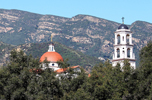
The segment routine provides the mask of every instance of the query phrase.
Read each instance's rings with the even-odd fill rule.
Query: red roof
[[[71,66],[73,67],[61,68],[55,71],[56,73],[60,73],[64,72],[70,68],[75,69],[73,68],[78,68],[80,66]]]
[[[63,58],[62,57],[59,53],[55,52],[47,52],[43,54],[40,59],[40,62],[43,62],[46,58],[47,60],[48,61],[52,62],[63,61]]]
[[[89,77],[92,75],[88,74],[88,78]]]

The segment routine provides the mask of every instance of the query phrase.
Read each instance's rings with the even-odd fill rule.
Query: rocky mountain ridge
[[[53,41],[56,41],[61,43],[69,47],[82,52],[85,54],[96,57],[102,57],[105,59],[111,59],[112,57],[114,38],[114,33],[120,24],[115,22],[100,18],[92,16],[84,15],[78,15],[71,18],[68,18],[51,15],[43,15],[17,10],[10,10],[0,9],[0,41],[2,41],[5,43],[16,45],[28,43],[41,43],[50,41],[50,37],[52,33],[53,37]],[[151,40],[152,38],[152,24],[147,22],[141,21],[137,21],[128,26],[131,30],[133,33],[133,35],[134,51],[136,55],[137,61],[139,60],[138,54],[140,49],[147,44],[147,42]]]

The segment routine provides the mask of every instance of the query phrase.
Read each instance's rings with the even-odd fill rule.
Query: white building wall
[[[124,60],[119,60],[121,61],[116,61],[112,62],[112,66],[116,66],[119,62],[121,69],[124,65],[124,62],[123,64]],[[136,69],[136,65],[135,61],[129,61],[130,65],[133,69]]]
[[[49,65],[50,68],[51,66],[54,67],[58,67],[58,63],[54,63],[50,62]]]
[[[43,63],[42,65],[42,69],[45,70],[47,68],[54,68],[52,69],[57,68],[58,68],[58,63],[56,63],[50,62],[47,67],[46,63]]]
[[[122,59],[128,59],[131,66],[133,66],[133,68],[136,68],[135,60],[135,56],[133,52],[132,36],[132,32],[128,29],[117,29],[115,33],[115,37],[114,50],[112,65],[115,66],[118,64],[116,63],[120,63],[121,66],[123,66],[123,62],[124,60]],[[120,57],[117,57],[118,53],[117,54],[117,49],[121,50],[120,51]],[[116,36],[120,35],[120,44],[118,44],[118,37]],[[129,35],[129,44],[127,44],[127,35]],[[129,55],[131,56],[129,58],[127,55],[128,51],[126,50],[130,49]]]

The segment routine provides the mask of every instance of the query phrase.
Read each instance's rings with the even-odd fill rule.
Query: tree
[[[72,99],[70,100],[74,99],[75,94],[77,90],[81,88],[82,85],[86,82],[87,78],[88,78],[86,73],[85,72],[83,68],[80,68],[80,71],[77,71],[72,68],[71,68],[67,66],[71,66],[67,63],[68,60],[63,61],[65,62],[58,62],[60,68],[67,68],[67,70],[59,75],[60,79],[60,83],[61,87],[63,90],[64,95],[63,95],[62,99]]]
[[[137,68],[135,73],[137,77],[136,78],[136,86],[137,84],[136,88],[137,87],[134,91],[134,95],[133,95],[135,100],[148,99],[152,99],[151,89],[152,83],[151,85],[152,81],[151,78],[152,80],[152,42],[149,42],[147,45],[140,50],[140,55],[139,53],[140,59],[140,65],[138,69]]]
[[[1,70],[0,71],[0,99],[6,99],[21,100],[25,100],[29,99],[30,100],[34,100],[43,97],[42,99],[47,98],[45,99],[52,98],[60,98],[62,95],[62,91],[60,87],[59,80],[59,79],[55,77],[56,73],[54,73],[54,71],[49,69],[45,70],[41,75],[38,75],[37,73],[29,71],[32,69],[39,69],[39,64],[40,66],[39,59],[34,59],[30,54],[29,56],[25,55],[23,51],[16,52],[18,51],[14,50],[12,52],[11,50],[10,61],[7,65],[8,66],[3,66]]]
[[[38,59],[33,59],[31,55],[29,56],[25,55],[23,51],[19,51],[19,52],[15,50],[12,50],[11,53],[10,58],[10,62],[6,65],[8,66],[3,66],[0,73],[0,82],[2,85],[0,91],[0,95],[1,95],[0,97],[4,97],[6,99],[22,99],[22,100],[26,99],[26,97],[25,93],[27,89],[28,84],[29,86],[29,82],[31,79],[31,75],[33,75],[29,72],[29,68],[30,69],[34,67],[36,67],[40,64],[39,63]]]
[[[30,54],[29,56],[25,54],[24,53],[23,51],[19,51],[13,50],[12,52],[11,50],[10,61],[7,65],[2,67],[0,70],[0,99],[4,99],[21,100],[28,100],[26,99],[33,100],[37,99],[41,100],[48,99],[46,100],[53,99],[63,99],[68,97],[68,94],[72,95],[74,93],[79,89],[80,89],[82,85],[86,82],[87,78],[87,77],[84,70],[82,69],[81,68],[81,72],[75,72],[74,69],[70,68],[67,70],[61,78],[57,77],[55,72],[49,68],[44,71],[38,72],[36,71],[39,71],[41,63],[40,64],[39,59],[34,59]],[[61,68],[66,68],[70,65],[66,62],[59,63],[61,64],[59,64]],[[49,64],[46,64],[46,68],[47,66]],[[78,77],[73,77],[74,75]],[[48,62],[46,61],[45,61],[46,63]]]

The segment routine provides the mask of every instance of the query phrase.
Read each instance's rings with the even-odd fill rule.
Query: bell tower
[[[124,59],[129,60],[130,66],[134,68],[135,69],[136,69],[136,65],[135,60],[136,62],[135,58],[135,54],[133,52],[132,36],[132,32],[130,30],[124,23],[124,18],[122,18],[122,23],[118,28],[115,33],[115,37],[114,50],[113,58],[112,62],[112,66],[116,66],[118,62],[119,64],[120,62],[120,66],[123,67],[123,61],[126,60]]]

